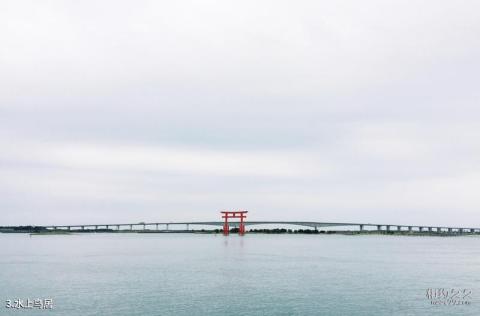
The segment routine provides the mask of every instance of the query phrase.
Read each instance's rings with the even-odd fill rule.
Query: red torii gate
[[[223,235],[228,237],[229,233],[229,228],[228,219],[231,218],[240,218],[239,231],[239,235],[242,236],[245,234],[245,228],[244,219],[246,219],[246,213],[248,213],[248,211],[223,211],[221,212],[222,216],[225,220],[223,227]]]

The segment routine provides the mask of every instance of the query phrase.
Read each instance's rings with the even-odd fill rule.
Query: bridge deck
[[[455,230],[467,230],[480,231],[480,228],[476,227],[437,226],[425,225],[393,224],[365,223],[351,223],[329,222],[296,221],[245,221],[245,226],[262,225],[289,225],[318,228],[321,227],[358,227],[363,230],[366,227],[373,227],[380,229],[384,227],[388,230],[392,227],[396,227],[397,229],[408,228],[409,230],[416,229],[422,229]],[[140,226],[144,229],[154,226],[158,229],[159,226],[164,226],[168,228],[171,226],[181,225],[194,226],[222,226],[224,222],[222,221],[200,221],[198,222],[149,222],[127,223],[95,224],[58,225],[39,226],[49,229],[67,229],[78,228],[83,229],[92,228],[97,229],[115,227],[119,229],[126,227],[131,228]],[[234,227],[238,226],[239,222],[229,222],[230,225]]]

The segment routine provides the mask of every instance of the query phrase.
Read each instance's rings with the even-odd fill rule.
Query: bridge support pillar
[[[408,226],[408,231],[411,232],[412,230],[412,226]]]
[[[364,230],[364,225],[359,225],[359,230],[362,231]]]
[[[387,225],[386,227],[387,231],[390,231],[390,225]]]
[[[158,230],[158,228],[159,224],[157,222],[156,226],[156,230]]]
[[[133,230],[133,226],[134,225],[130,224],[130,230]]]
[[[143,225],[143,230],[147,229],[146,228],[146,225],[144,223]]]
[[[397,226],[397,231],[401,231],[401,226]]]
[[[381,231],[381,225],[377,225],[377,231]]]
[[[451,233],[452,233],[452,228],[448,228],[448,232]]]
[[[166,224],[166,229],[168,232],[169,228],[169,224]]]

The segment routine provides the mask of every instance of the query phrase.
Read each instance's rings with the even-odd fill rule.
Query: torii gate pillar
[[[246,213],[249,211],[222,211],[221,214],[222,214],[222,218],[225,219],[223,227],[223,235],[228,237],[229,233],[229,228],[228,219],[231,218],[240,218],[239,229],[239,235],[242,236],[245,234],[245,228],[244,219],[246,219]]]

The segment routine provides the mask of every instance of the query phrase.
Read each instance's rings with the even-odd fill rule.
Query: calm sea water
[[[177,234],[102,234],[98,233],[57,236],[32,236],[21,234],[0,234],[0,300],[0,315],[129,315],[386,315],[480,315],[480,237],[456,237],[450,238],[432,237],[297,235],[247,235],[243,238],[236,236]],[[426,295],[427,288],[466,289],[472,291],[468,299],[472,304],[461,306],[432,306]],[[5,301],[17,299],[53,298],[54,310],[14,310],[5,308]]]

